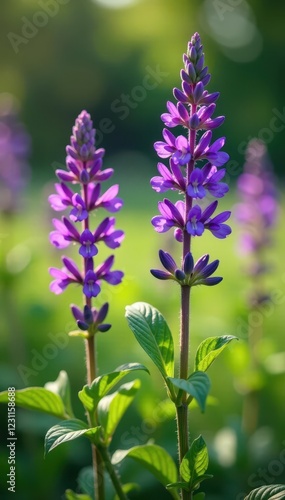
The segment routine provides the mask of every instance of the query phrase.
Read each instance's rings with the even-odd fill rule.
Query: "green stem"
[[[91,445],[92,451],[92,460],[94,475],[94,484],[95,498],[99,500],[105,500],[104,473],[104,468],[102,458],[96,446],[93,444]],[[87,376],[87,380],[89,386],[96,377],[96,368],[95,345],[95,336],[91,336],[86,341],[86,356]],[[95,413],[92,419],[90,415],[88,415],[88,421],[91,428],[97,425],[97,416]]]
[[[181,308],[180,331],[180,379],[187,379],[189,375],[189,365],[190,337],[190,286],[181,286]],[[180,465],[183,458],[189,449],[189,432],[187,394],[185,391],[179,391],[176,406],[178,438],[179,460]],[[182,261],[184,261],[185,257],[191,250],[191,236],[185,228],[183,232],[183,246]],[[189,130],[189,140],[190,150],[193,156],[196,140],[196,130]],[[186,173],[186,186],[190,181],[190,176],[194,168],[195,161],[192,157],[187,166]],[[185,196],[185,214],[187,215],[192,207],[193,201],[186,191]],[[187,500],[192,499],[192,492],[188,492],[182,489],[181,494],[183,500]],[[192,103],[190,114],[196,114],[197,106]]]
[[[127,500],[127,497],[124,492],[122,488],[122,486],[114,468],[110,460],[110,458],[107,450],[104,446],[100,446],[99,450],[104,464],[108,472],[116,492],[120,500]]]
[[[94,491],[96,500],[105,500],[104,470],[104,465],[100,454],[96,446],[93,444],[91,445],[92,451],[92,463],[94,475]],[[85,342],[86,352],[87,384],[91,385],[97,374],[96,361],[96,355],[95,336],[91,335]],[[88,415],[88,422],[91,428],[99,424],[96,411],[94,415]],[[82,187],[82,197],[87,207],[88,192],[86,183]],[[88,217],[82,221],[82,229],[84,230],[89,229],[89,217]],[[91,310],[92,306],[91,298],[85,297],[85,303]],[[84,258],[84,275],[86,275],[87,269],[87,260]]]

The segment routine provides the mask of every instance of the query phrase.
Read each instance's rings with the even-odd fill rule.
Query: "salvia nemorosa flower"
[[[169,161],[169,167],[159,161],[158,166],[159,175],[151,179],[152,188],[159,193],[163,193],[169,190],[176,191],[183,197],[174,203],[166,198],[158,203],[159,214],[152,219],[152,223],[156,232],[163,233],[173,228],[175,239],[183,244],[183,260],[192,259],[188,255],[190,248],[190,240],[192,236],[200,236],[208,229],[214,236],[220,239],[226,238],[231,232],[231,228],[225,222],[230,218],[230,211],[218,211],[218,201],[214,200],[205,206],[205,200],[208,195],[220,200],[228,191],[228,186],[225,182],[221,182],[225,175],[225,168],[221,168],[229,159],[228,154],[222,150],[225,143],[224,137],[212,141],[212,130],[220,126],[224,120],[223,116],[213,118],[219,93],[209,93],[205,88],[209,82],[210,76],[208,69],[204,64],[204,56],[199,34],[195,33],[188,45],[187,52],[183,57],[184,67],[181,72],[182,90],[175,88],[173,93],[177,103],[167,102],[167,113],[162,114],[161,118],[167,128],[163,130],[163,141],[155,142],[154,147],[158,156]],[[153,275],[161,279],[174,279],[182,284],[217,284],[221,278],[208,278],[218,266],[218,260],[208,265],[209,256],[203,256],[185,275],[185,268],[178,269],[172,257],[165,253],[160,253],[160,258],[167,271],[152,270]],[[175,136],[168,128],[180,127],[179,135]],[[201,267],[201,262],[205,263],[206,268]]]
[[[239,248],[241,253],[249,255],[251,259],[247,272],[256,280],[257,276],[260,276],[269,271],[265,256],[268,247],[272,245],[272,230],[275,225],[278,212],[277,191],[271,162],[268,156],[267,149],[264,143],[258,139],[252,139],[248,145],[246,153],[246,159],[243,173],[239,178],[237,186],[239,197],[241,202],[237,204],[235,212],[236,218],[240,225],[241,229],[241,235]],[[253,297],[251,297],[251,302],[256,304],[262,303],[269,296],[261,290],[256,290]]]
[[[95,149],[95,131],[90,116],[86,111],[82,111],[76,120],[71,139],[71,144],[67,147],[66,170],[59,170],[55,171],[60,182],[55,184],[56,193],[49,196],[49,201],[52,208],[58,212],[64,211],[67,213],[60,219],[53,219],[54,230],[50,234],[50,242],[59,249],[64,249],[72,243],[78,244],[78,252],[83,262],[82,271],[71,258],[64,256],[62,260],[64,266],[62,269],[50,268],[50,274],[54,279],[50,286],[51,291],[59,295],[72,283],[80,285],[85,299],[85,304],[83,312],[76,306],[72,305],[71,309],[79,328],[93,334],[97,331],[107,331],[111,325],[103,323],[108,311],[108,304],[104,304],[99,311],[91,306],[91,300],[100,293],[102,280],[112,285],[116,285],[121,282],[123,274],[120,270],[111,270],[114,262],[114,255],[109,256],[103,263],[95,264],[98,252],[98,246],[102,241],[108,248],[115,249],[120,245],[124,237],[123,231],[115,229],[115,217],[105,217],[95,228],[91,228],[90,213],[100,208],[112,213],[119,211],[123,203],[121,199],[117,197],[119,186],[114,185],[102,193],[102,182],[110,178],[113,173],[113,169],[102,170],[104,149]]]
[[[22,123],[19,121],[16,102],[13,96],[6,93],[0,94],[0,209],[8,215],[18,210],[23,192],[27,185],[30,174],[30,168],[28,162],[30,154],[31,143],[30,138]]]

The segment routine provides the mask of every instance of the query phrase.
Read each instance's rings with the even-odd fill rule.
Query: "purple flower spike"
[[[248,258],[248,264],[246,267],[246,273],[250,279],[258,277],[259,287],[254,286],[248,301],[250,308],[261,305],[268,294],[266,283],[263,283],[263,275],[268,274],[271,266],[267,261],[269,255],[267,251],[273,246],[273,232],[276,225],[278,213],[278,198],[277,185],[272,165],[265,144],[258,139],[254,139],[249,142],[246,152],[246,160],[244,166],[244,170],[238,180],[237,188],[240,201],[236,206],[234,212],[240,227],[240,232],[239,253],[246,254]]]
[[[50,286],[51,291],[57,294],[61,293],[70,283],[76,283],[81,286],[85,304],[83,312],[76,306],[72,304],[72,312],[79,328],[87,332],[86,336],[92,336],[98,331],[104,332],[110,329],[111,325],[104,322],[108,309],[107,303],[99,311],[92,306],[92,300],[98,296],[101,290],[100,284],[103,279],[111,285],[118,285],[122,280],[124,274],[120,271],[111,269],[114,261],[114,256],[110,256],[102,264],[94,263],[94,258],[97,258],[98,250],[97,246],[102,242],[108,247],[114,249],[119,247],[124,237],[124,232],[115,228],[115,217],[107,217],[95,228],[91,228],[90,212],[100,208],[112,212],[118,212],[124,203],[117,197],[119,189],[118,185],[111,186],[102,194],[101,184],[112,176],[113,172],[111,168],[103,170],[103,163],[104,149],[96,149],[95,142],[95,132],[90,116],[86,111],[82,111],[76,120],[71,139],[71,143],[66,149],[67,153],[66,164],[67,170],[57,169],[56,173],[61,182],[55,185],[56,193],[48,197],[52,208],[57,211],[65,211],[69,208],[69,214],[60,220],[53,219],[54,230],[50,235],[50,240],[53,245],[60,249],[66,248],[72,242],[78,245],[77,253],[82,257],[83,270],[82,275],[74,261],[66,257],[62,259],[65,266],[62,270],[55,268],[51,268],[50,273],[55,279]],[[72,184],[73,189],[68,188],[68,183]]]
[[[5,92],[0,95],[0,195],[0,210],[6,215],[10,215],[16,212],[21,208],[22,200],[22,196],[27,186],[30,176],[30,167],[28,163],[30,154],[31,144],[30,138],[23,125],[19,120],[17,109],[17,103],[13,96]]]
[[[215,116],[218,91],[211,94],[205,89],[211,77],[204,63],[204,54],[199,34],[195,33],[188,44],[187,51],[183,56],[184,67],[181,71],[181,90],[174,87],[173,94],[178,103],[167,102],[167,112],[160,116],[166,128],[163,129],[163,141],[155,142],[154,147],[159,158],[170,158],[169,168],[162,163],[158,163],[158,175],[151,179],[151,186],[158,194],[168,190],[175,191],[184,198],[175,202],[165,199],[157,204],[160,214],[152,218],[151,222],[157,232],[164,233],[173,227],[175,239],[183,245],[182,269],[178,268],[171,256],[161,250],[160,259],[165,270],[150,270],[156,278],[166,280],[172,279],[178,281],[181,286],[197,284],[216,285],[223,278],[211,276],[217,268],[218,261],[208,264],[209,257],[207,254],[195,264],[190,250],[192,236],[202,236],[207,229],[217,238],[224,239],[231,233],[231,227],[225,223],[231,215],[228,210],[214,215],[218,205],[217,199],[222,198],[229,190],[228,185],[222,181],[226,174],[226,168],[221,168],[230,158],[223,150],[225,143],[224,136],[213,141],[213,131],[224,123],[224,116]],[[200,203],[208,194],[216,199],[205,208],[201,207]],[[180,126],[186,131],[184,135],[175,135],[169,128],[173,129]],[[269,221],[271,210],[264,199],[261,210],[267,210]],[[243,218],[249,217],[251,210],[243,211]]]

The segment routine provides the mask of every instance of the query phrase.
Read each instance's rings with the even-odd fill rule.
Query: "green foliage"
[[[99,421],[102,427],[104,436],[104,440],[107,446],[111,440],[117,426],[129,406],[132,402],[141,384],[139,379],[125,384],[124,384],[115,392],[102,398],[98,405],[98,413]]]
[[[149,373],[148,369],[144,365],[137,363],[129,363],[120,366],[113,372],[97,377],[90,386],[86,385],[83,388],[79,393],[79,398],[87,411],[90,413],[95,411],[101,399],[121,380],[128,374],[132,371],[141,370],[145,371]]]
[[[70,392],[70,385],[67,373],[63,370],[61,370],[57,379],[53,382],[47,382],[44,387],[48,390],[58,395],[61,399],[64,405],[66,411],[69,416],[72,417],[74,416],[71,403]]]
[[[223,335],[225,336],[214,337],[210,337],[203,341],[199,346],[197,350],[195,359],[194,370],[196,371],[200,370],[205,372],[215,360],[222,352],[228,344],[230,342],[235,339],[238,340],[237,337],[229,335]]]
[[[192,398],[195,398],[202,412],[206,411],[205,410],[207,397],[210,389],[210,380],[206,373],[198,371],[191,374],[187,380],[175,378],[169,378],[170,382],[177,387],[182,390],[186,392],[193,397],[188,399],[188,403],[192,402]]]
[[[51,391],[41,387],[31,387],[26,389],[16,390],[15,395],[16,405],[26,409],[39,411],[62,419],[68,419],[73,415],[69,415],[60,396]],[[8,391],[4,391],[0,393],[0,403],[8,403]]]
[[[285,485],[278,484],[280,485],[274,485],[264,486],[257,488],[253,490],[246,496],[244,500],[281,500],[285,498]]]
[[[94,498],[94,473],[92,465],[84,467],[79,471],[79,473],[77,479],[78,489],[87,495],[92,499]]]
[[[137,492],[140,488],[138,484],[136,483],[127,483],[123,485],[122,488],[125,494],[129,493],[131,491],[137,490]],[[119,500],[119,496],[116,494],[114,498],[114,500]]]
[[[89,495],[83,494],[78,494],[74,492],[71,490],[66,490],[65,493],[65,500],[92,500],[92,499]]]
[[[130,328],[141,346],[152,360],[159,370],[165,379],[169,376],[173,376],[174,372],[174,346],[171,332],[162,314],[155,308],[149,304],[141,302],[138,302],[134,304],[126,307],[126,317]]]
[[[99,433],[100,426],[89,428],[86,423],[80,420],[76,419],[72,419],[63,421],[56,425],[50,428],[46,434],[45,439],[45,454],[49,453],[53,449],[65,442],[70,441],[76,439],[81,436],[86,435],[93,441],[95,436]]]
[[[213,477],[205,474],[209,463],[207,446],[201,435],[193,441],[189,450],[184,457],[180,465],[180,473],[182,478],[188,485],[189,490],[191,491],[194,489],[205,479]]]
[[[138,462],[149,471],[165,486],[170,483],[177,483],[177,468],[172,458],[164,449],[159,446],[151,444],[146,445],[136,446],[128,450],[117,450],[112,457],[112,463],[116,465],[121,462],[124,458],[128,457]],[[174,499],[178,500],[179,496],[175,490],[170,490],[170,493]]]

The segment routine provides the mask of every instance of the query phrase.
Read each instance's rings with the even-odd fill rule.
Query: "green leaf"
[[[83,494],[78,494],[74,492],[71,490],[66,490],[65,493],[65,499],[68,500],[92,500],[92,499],[89,495]]]
[[[179,489],[183,489],[187,491],[189,491],[189,487],[188,483],[179,481],[178,482],[172,483],[166,485],[166,489],[169,490],[174,489],[172,488]]]
[[[244,500],[281,500],[285,498],[285,485],[278,484],[278,485],[263,486],[255,489],[250,492],[245,498]]]
[[[131,491],[135,490],[139,491],[140,489],[139,485],[136,483],[127,483],[121,486],[125,494],[129,493]],[[114,500],[120,500],[118,495],[116,494],[114,498]]]
[[[128,457],[138,462],[149,471],[165,486],[168,484],[177,482],[177,468],[172,458],[164,449],[159,446],[151,444],[136,446],[128,450],[117,450],[112,457],[112,464],[119,464],[124,458]],[[179,496],[176,490],[170,490],[170,493],[175,500],[179,500]]]
[[[230,342],[235,339],[238,340],[237,337],[229,335],[223,335],[225,336],[210,337],[203,341],[199,346],[196,353],[194,368],[195,371],[206,371],[214,361],[222,352],[229,343]]]
[[[72,419],[63,421],[49,429],[45,437],[45,455],[58,446],[63,443],[69,441],[73,440],[83,435],[86,435],[93,438],[98,432],[101,427],[89,428],[86,423],[80,420],[76,419]]]
[[[208,375],[204,372],[200,371],[196,371],[190,375],[190,376],[187,380],[174,378],[169,377],[169,379],[173,385],[186,392],[195,398],[200,407],[202,412],[204,412],[206,405],[206,401],[210,388],[210,381]]]
[[[79,398],[88,412],[94,412],[97,407],[100,400],[104,396],[123,378],[132,371],[141,370],[145,371],[149,374],[149,370],[143,365],[138,363],[129,363],[120,366],[113,372],[97,377],[90,386],[86,385],[83,388],[79,393]]]
[[[44,387],[48,390],[56,394],[60,397],[63,402],[66,412],[70,417],[74,416],[71,404],[70,391],[70,385],[67,373],[63,369],[59,374],[58,378],[54,381],[46,383]]]
[[[39,411],[62,419],[68,419],[70,416],[66,413],[63,402],[58,394],[56,394],[42,387],[31,387],[15,391],[15,399],[16,405],[26,409]],[[8,391],[4,391],[0,393],[0,403],[8,403]]]
[[[194,500],[204,500],[206,497],[205,493],[201,492],[197,493],[199,494],[194,495]]]
[[[180,467],[180,472],[182,479],[188,483],[191,488],[201,481],[208,467],[209,460],[208,459],[208,452],[206,444],[201,435],[193,441],[189,450],[183,458]],[[200,478],[200,481],[197,480]]]
[[[130,328],[133,332],[138,342],[152,360],[159,370],[164,378],[174,375],[174,346],[171,332],[163,316],[157,309],[146,303],[138,302],[134,304],[126,307],[126,317]]]
[[[124,384],[115,392],[102,398],[98,405],[98,417],[104,431],[104,436],[106,444],[108,444],[112,438],[116,428],[122,417],[133,400],[141,384],[139,378],[137,380]]]

